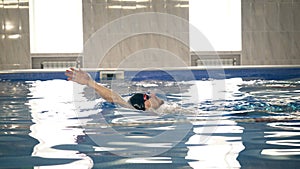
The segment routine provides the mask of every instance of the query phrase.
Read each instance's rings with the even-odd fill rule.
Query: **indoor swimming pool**
[[[158,71],[154,73],[150,71],[140,72],[125,72],[125,80],[99,80],[102,84],[116,91],[126,98],[135,92],[154,92],[165,101],[164,105],[154,112],[144,112],[127,109],[106,102],[90,89],[66,80],[62,72],[5,72],[0,75],[0,168],[58,168],[62,169],[115,168],[145,169],[150,168],[176,169],[199,168],[240,168],[244,169],[257,168],[299,168],[300,164],[300,73],[300,67],[268,69],[263,68],[247,69],[224,69],[222,78],[210,78],[214,72],[208,73],[204,70],[193,70],[194,79],[186,79],[184,71],[172,72],[172,77],[167,77],[170,72]],[[98,77],[97,73],[90,72],[93,76]]]

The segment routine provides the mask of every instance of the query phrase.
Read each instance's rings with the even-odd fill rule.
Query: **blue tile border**
[[[67,78],[64,71],[56,71],[58,72],[53,71],[49,72],[43,71],[40,72],[36,71],[31,72],[27,70],[28,71],[20,72],[16,71],[15,73],[13,72],[0,73],[0,80],[4,80],[19,81],[29,81],[42,80],[40,81],[49,80],[58,79],[67,80]],[[89,71],[92,77],[98,81],[99,81],[99,71]]]
[[[300,66],[267,67],[255,67],[251,67],[226,67],[221,69],[217,68],[211,68],[205,69],[203,68],[191,67],[191,69],[183,68],[185,69],[177,69],[155,70],[124,70],[124,76],[125,80],[135,81],[152,80],[178,81],[201,80],[214,79],[235,78],[239,77],[245,80],[261,79],[270,80],[275,80],[300,79]],[[64,71],[60,70],[57,71],[53,70],[49,71],[41,70],[17,70],[15,71],[0,71],[0,80],[23,81],[45,80],[60,79],[66,80],[66,76],[64,75]],[[87,70],[96,81],[100,81],[100,70]]]
[[[251,68],[234,70],[232,69],[226,69],[225,72],[227,78],[241,77],[242,78],[245,80],[259,79],[270,80],[285,80],[296,79],[300,80],[300,68],[298,67],[292,67],[288,68],[286,67],[284,68],[254,68],[256,69]]]
[[[157,71],[145,71],[141,72],[137,71],[131,71],[125,72],[125,77],[134,81],[147,80],[173,80],[175,75],[176,80],[188,81],[189,80],[197,80],[218,79],[241,78],[245,80],[261,79],[264,80],[285,80],[296,79],[300,80],[300,67],[292,67],[272,68],[256,67],[254,68],[242,68],[238,69],[236,68],[214,69],[201,70],[197,69],[187,70],[175,70],[161,71],[163,70]],[[193,76],[189,75],[192,73]]]

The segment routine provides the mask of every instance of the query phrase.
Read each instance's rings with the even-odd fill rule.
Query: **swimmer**
[[[128,101],[125,101],[120,95],[113,91],[105,87],[93,80],[89,74],[79,69],[70,68],[69,70],[66,70],[65,75],[68,77],[67,80],[75,82],[82,85],[87,85],[87,86],[92,88],[104,99],[109,102],[113,103],[118,104],[123,107],[128,108],[146,111],[156,110],[157,109],[162,105],[164,104],[164,101],[159,98],[154,94],[150,94],[150,95],[143,93],[137,93],[130,97]]]

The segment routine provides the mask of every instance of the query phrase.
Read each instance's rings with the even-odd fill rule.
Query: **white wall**
[[[29,3],[30,31],[30,52],[33,53],[81,53],[83,49],[82,7],[82,0],[30,0]]]
[[[208,40],[212,46],[215,51],[241,51],[241,0],[189,0],[189,11],[190,33],[190,41],[191,51],[209,51],[213,50],[208,46],[202,44],[204,43],[199,43],[199,30]],[[196,28],[198,31],[191,29],[191,26]]]

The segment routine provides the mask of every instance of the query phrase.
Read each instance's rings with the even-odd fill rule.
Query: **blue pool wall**
[[[124,79],[132,81],[155,80],[160,80],[173,81],[171,80],[182,81],[197,80],[218,79],[241,78],[244,80],[262,79],[263,80],[299,80],[300,76],[300,66],[286,66],[266,67],[250,66],[246,67],[234,66],[235,67],[217,68],[199,68],[195,67],[180,69],[172,69],[150,70],[124,70]],[[0,80],[23,81],[47,80],[58,79],[62,79],[66,81],[65,70],[47,70],[43,69],[39,70],[33,69],[28,70],[20,70],[0,71]],[[100,71],[108,71],[104,69],[90,69],[87,70],[96,81],[100,81]]]

